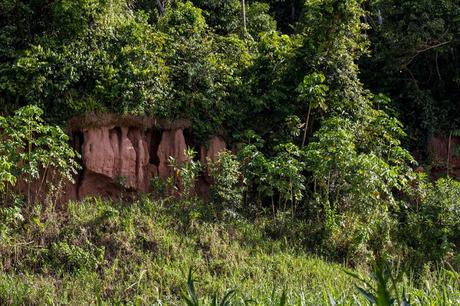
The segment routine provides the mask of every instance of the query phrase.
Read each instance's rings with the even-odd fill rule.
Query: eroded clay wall
[[[197,147],[192,143],[187,143],[184,134],[184,130],[191,129],[190,125],[166,122],[161,124],[152,120],[130,121],[112,119],[89,122],[73,128],[71,133],[74,146],[81,152],[83,169],[77,178],[73,188],[66,188],[70,191],[65,195],[66,199],[74,199],[81,200],[87,197],[96,196],[115,198],[119,196],[122,191],[145,192],[151,191],[151,181],[155,176],[164,180],[175,174],[169,163],[170,156],[180,163],[188,162],[185,151],[188,146]],[[222,137],[216,136],[210,139],[207,145],[199,147],[199,157],[204,164],[208,159],[214,160],[216,156],[227,147]],[[211,182],[203,176],[200,180],[199,193],[205,193]]]
[[[460,138],[452,136],[441,136],[437,135],[430,138],[428,144],[428,152],[430,160],[431,173],[434,178],[439,177],[448,174],[460,181]]]

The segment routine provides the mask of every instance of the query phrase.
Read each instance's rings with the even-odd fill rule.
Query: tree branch
[[[165,7],[163,2],[162,4],[160,0],[156,0],[158,6],[160,11],[161,16],[163,16],[165,13]]]
[[[403,63],[403,67],[406,67],[411,64],[414,59],[420,54],[433,49],[446,45],[452,42],[451,40],[443,42],[424,48],[425,49],[416,50],[416,53],[411,57],[409,59],[404,65]]]

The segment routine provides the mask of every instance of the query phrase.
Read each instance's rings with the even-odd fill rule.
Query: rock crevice
[[[173,158],[179,163],[187,162],[185,151],[188,146],[195,146],[186,142],[183,131],[191,127],[180,120],[180,124],[168,122],[162,126],[158,126],[157,121],[137,118],[134,124],[130,124],[130,120],[116,120],[110,117],[111,120],[102,120],[99,125],[97,119],[89,122],[87,119],[81,121],[87,126],[77,126],[73,123],[72,137],[82,156],[82,172],[75,186],[76,192],[71,193],[79,200],[92,196],[100,196],[113,198],[119,196],[123,189],[132,191],[147,192],[151,191],[151,180],[155,177],[166,179],[174,174],[169,159]],[[202,146],[199,151],[202,162],[215,159],[218,153],[226,149],[225,142],[221,136],[212,137],[207,146]]]

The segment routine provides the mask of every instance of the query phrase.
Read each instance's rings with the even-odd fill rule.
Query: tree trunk
[[[310,102],[307,115],[305,125],[303,138],[302,142],[302,146],[303,148],[306,142],[307,132],[308,130],[309,120],[311,112],[311,104]]]
[[[448,177],[449,175],[450,160],[451,152],[450,154],[451,150],[451,146],[452,132],[450,132],[448,140],[448,144],[447,157],[447,168],[446,173]]]
[[[158,6],[160,11],[160,15],[163,16],[165,13],[165,8],[164,3],[161,2],[161,0],[156,0]]]
[[[243,26],[243,30],[245,34],[247,29],[246,24],[246,13],[245,0],[242,0],[242,10]]]

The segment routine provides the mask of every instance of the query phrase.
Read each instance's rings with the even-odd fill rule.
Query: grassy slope
[[[288,304],[319,305],[328,303],[327,292],[331,293],[342,305],[354,304],[357,298],[353,279],[343,272],[343,267],[323,261],[296,249],[286,239],[272,240],[266,234],[268,228],[274,226],[270,221],[262,219],[254,223],[229,215],[219,222],[210,217],[212,209],[195,202],[155,202],[145,199],[132,204],[110,203],[93,199],[84,203],[72,203],[65,211],[55,212],[45,208],[35,210],[26,213],[26,221],[11,229],[3,228],[0,244],[0,304],[44,304],[61,303],[77,305],[93,303],[180,304],[180,294],[184,287],[189,268],[193,267],[199,296],[208,298],[216,293],[222,296],[227,289],[238,288],[237,297],[234,301],[241,305],[245,299],[251,299],[262,305],[273,305],[280,297],[284,287],[288,290]],[[442,289],[447,290],[447,295],[452,301],[459,298],[458,276],[445,274],[446,281],[452,287],[448,287],[436,276],[426,282],[433,290],[431,296],[412,288],[408,290],[414,297],[436,299]]]

